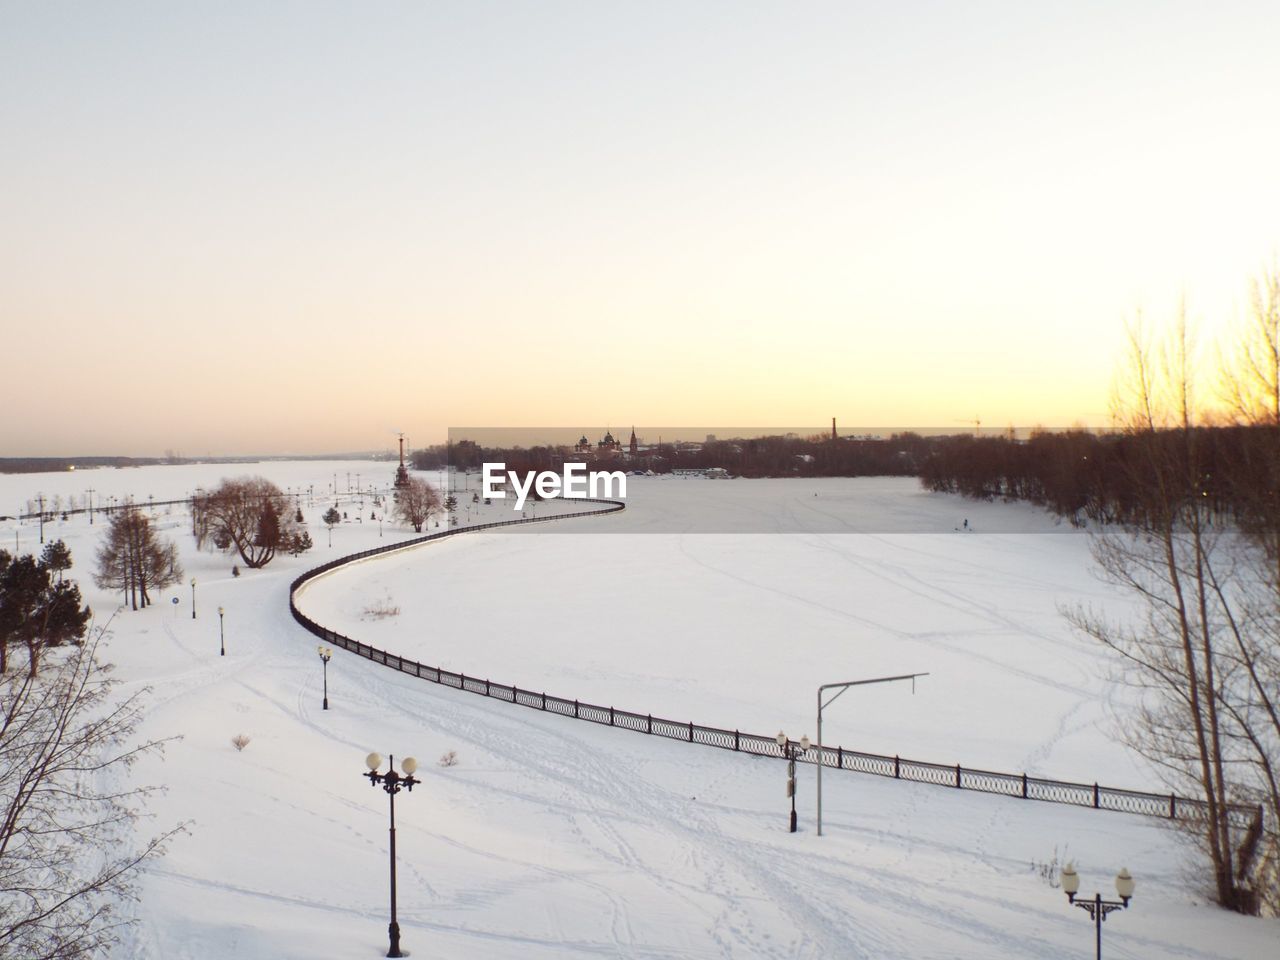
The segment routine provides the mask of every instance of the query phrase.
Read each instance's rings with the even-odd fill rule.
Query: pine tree
[[[38,675],[41,654],[44,648],[78,640],[84,636],[92,613],[87,606],[81,607],[82,599],[78,585],[71,581],[53,582],[53,571],[30,555],[14,558],[0,550],[0,674],[8,668],[8,649],[11,643],[23,643],[28,649],[31,677]]]
[[[56,574],[58,581],[62,581],[63,571],[70,569],[72,564],[71,557],[71,552],[63,540],[59,539],[46,545],[39,562],[45,567]]]

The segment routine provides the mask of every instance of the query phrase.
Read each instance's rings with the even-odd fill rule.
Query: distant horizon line
[[[39,462],[101,466],[123,463],[158,464],[224,463],[293,460],[304,461],[397,459],[395,444],[384,447],[359,450],[308,452],[296,451],[186,455],[169,450],[159,454],[98,453],[65,454],[24,454],[0,456],[0,473],[6,472],[3,465]],[[450,427],[444,439],[425,444],[406,445],[406,453],[464,441],[510,447],[572,446],[581,433],[594,441],[616,428],[610,426],[591,425],[568,427]],[[708,435],[724,441],[795,435],[803,438],[830,435],[832,426],[644,426],[635,427],[638,439],[650,445],[660,442],[705,442]],[[1025,437],[1036,431],[1055,433],[1078,430],[1097,434],[1111,432],[1113,428],[1076,423],[1068,426],[1047,426],[1040,423],[1030,427],[982,425],[975,431],[972,420],[945,427],[900,426],[894,427],[838,427],[836,433],[841,439],[864,438],[884,439],[909,432],[923,436],[972,435],[983,437]],[[629,423],[616,438],[625,443],[633,428]],[[649,435],[641,438],[641,429]]]

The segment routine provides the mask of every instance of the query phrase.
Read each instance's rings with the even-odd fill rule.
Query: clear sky
[[[1125,322],[1139,310],[1161,322],[1184,296],[1207,341],[1244,314],[1250,278],[1274,261],[1280,244],[1280,3],[632,3],[0,2],[0,259],[1,455],[307,452],[388,447],[395,428],[417,444],[442,439],[449,425],[711,423],[941,426],[978,415],[985,425],[1103,423]]]

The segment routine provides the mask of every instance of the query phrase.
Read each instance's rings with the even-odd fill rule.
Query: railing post
[[[734,752],[739,751],[740,747],[740,736],[739,731],[735,729],[734,734]]]
[[[1024,772],[1021,778],[1021,795],[1024,799],[1028,798],[1028,779],[1026,773]]]
[[[575,697],[574,706],[574,717],[579,719],[579,701]]]
[[[1093,784],[1093,806],[1095,809],[1099,807],[1099,787],[1097,783]]]
[[[694,726],[691,720],[688,724],[688,738],[689,742],[693,742],[694,734]]]
[[[613,706],[611,705],[609,709],[610,726],[615,726],[615,711]]]
[[[486,678],[485,683],[485,693],[486,697],[490,696],[491,694],[490,680]]]
[[[546,711],[546,695],[544,690],[541,695],[541,710]]]
[[[895,754],[894,761],[894,779],[900,779],[900,757]]]
[[[838,746],[837,749],[838,768],[843,770],[843,750],[842,746]]]
[[[1176,795],[1172,792],[1169,797],[1169,819],[1176,819]]]
[[[956,768],[956,773],[955,784],[956,788],[962,788],[961,779],[961,765],[957,763]]]
[[[646,734],[652,734],[652,714],[647,715],[647,719]]]

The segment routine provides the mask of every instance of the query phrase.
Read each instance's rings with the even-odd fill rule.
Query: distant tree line
[[[884,438],[848,438],[781,436],[718,440],[700,444],[664,443],[648,447],[634,456],[588,458],[589,468],[615,470],[650,470],[656,473],[669,473],[676,469],[721,467],[733,475],[750,477],[885,476],[914,476],[931,449],[941,438],[929,438],[911,432]],[[450,466],[465,470],[478,470],[483,462],[504,461],[512,471],[558,470],[566,460],[580,460],[569,447],[539,446],[528,448],[483,447],[471,441],[463,440],[414,451],[411,458],[417,470],[440,470]]]
[[[73,468],[114,467],[118,468],[148,466],[168,462],[159,458],[141,458],[92,456],[94,457],[30,458],[0,458],[0,473],[29,473],[66,471]]]
[[[1224,426],[1191,426],[1191,438],[1183,428],[1099,434],[1078,430],[1061,433],[1039,432],[1024,442],[1001,437],[956,436],[935,439],[918,472],[924,487],[937,492],[956,493],[975,499],[1023,500],[1042,506],[1075,522],[1130,523],[1143,520],[1150,513],[1153,493],[1161,488],[1167,470],[1193,479],[1193,492],[1212,516],[1252,523],[1275,517],[1280,509],[1280,478],[1275,451],[1280,450],[1280,428],[1266,423]]]

